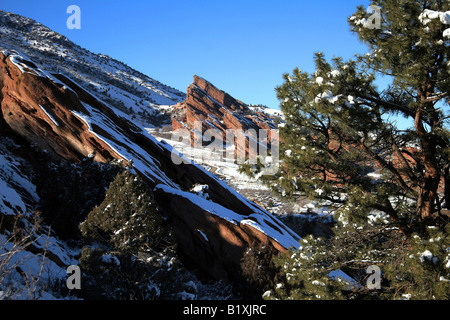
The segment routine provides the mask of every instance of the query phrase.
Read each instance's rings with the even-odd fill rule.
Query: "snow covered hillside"
[[[0,50],[17,50],[28,56],[43,69],[53,73],[61,73],[75,81],[86,90],[90,91],[113,107],[131,116],[135,122],[149,127],[158,126],[171,120],[165,112],[164,106],[176,104],[184,99],[185,93],[179,91],[155,80],[135,70],[123,63],[105,55],[93,53],[75,44],[65,37],[53,31],[34,20],[11,13],[0,10]]]
[[[31,178],[34,174],[32,167],[28,161],[20,156],[21,147],[8,137],[0,136],[0,242],[0,300],[7,299],[57,299],[46,285],[51,282],[55,283],[66,278],[66,266],[77,262],[73,257],[77,252],[72,252],[68,246],[58,240],[50,230],[49,226],[42,226],[36,219],[35,213],[40,199],[37,192],[36,187]],[[19,232],[24,236],[19,243],[12,240],[19,236]],[[51,258],[47,253],[51,251]]]

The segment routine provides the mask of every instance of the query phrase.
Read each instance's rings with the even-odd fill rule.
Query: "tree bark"
[[[450,164],[447,164],[444,170],[444,193],[445,207],[446,209],[450,209]]]
[[[415,126],[420,142],[422,150],[423,159],[424,175],[423,182],[420,187],[417,204],[417,213],[419,218],[422,222],[426,220],[431,220],[435,211],[436,200],[438,195],[437,192],[441,177],[436,158],[437,153],[436,150],[436,143],[433,139],[431,134],[426,131],[423,122],[423,112],[429,102],[423,101],[427,99],[427,95],[420,91],[419,96],[420,104],[416,112],[414,122]],[[434,129],[432,125],[430,129]]]

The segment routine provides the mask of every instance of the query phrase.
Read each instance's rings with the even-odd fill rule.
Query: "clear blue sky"
[[[291,71],[296,67],[313,72],[313,53],[322,50],[330,60],[334,55],[349,58],[358,52],[364,54],[365,48],[351,32],[346,19],[356,11],[358,5],[369,6],[369,0],[318,0],[314,1],[292,0],[163,0],[159,1],[147,0],[108,1],[104,0],[18,0],[10,1],[0,0],[0,9],[17,13],[36,20],[92,52],[106,54],[119,60],[161,82],[184,91],[196,74],[210,81],[236,98],[251,104],[265,104],[272,108],[280,108],[274,88],[282,83],[282,74]],[[69,16],[66,12],[67,7],[74,4],[81,8],[81,30],[69,30],[66,26],[66,21]]]

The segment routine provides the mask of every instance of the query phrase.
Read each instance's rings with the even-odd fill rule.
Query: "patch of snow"
[[[41,109],[47,116],[52,122],[55,126],[59,127],[59,124],[50,114],[43,106],[39,105],[39,106]]]
[[[446,28],[448,29],[444,30],[443,35],[444,38],[450,39],[450,28]]]
[[[340,75],[340,71],[338,70],[333,70],[331,71],[331,75],[334,79],[334,77],[338,77]]]
[[[198,229],[197,228],[197,232],[199,232],[203,238],[204,238],[206,242],[209,242],[208,238],[205,233]]]
[[[276,241],[286,248],[292,248],[290,247],[299,248],[299,239],[295,237],[286,230],[281,230],[282,226],[274,218],[267,215],[263,215],[262,212],[252,214],[247,216],[243,216],[216,203],[207,200],[195,194],[177,189],[161,184],[159,184],[154,188],[163,190],[165,192],[183,197],[211,214],[221,218],[236,225],[244,224],[245,225],[249,225]],[[273,228],[278,224],[280,228]],[[254,209],[258,209],[255,205]]]
[[[337,102],[341,96],[342,95],[334,96],[333,93],[329,90],[327,90],[322,93],[316,96],[315,100],[314,101],[315,103],[319,103],[323,100],[325,100],[333,104]]]
[[[356,286],[357,284],[357,282],[356,281],[341,270],[336,270],[338,271],[332,271],[327,275],[333,279],[340,279],[346,282],[351,286]]]
[[[209,196],[206,192],[209,188],[209,186],[207,185],[196,185],[191,191],[195,192],[196,193],[203,198],[207,200],[209,197]]]
[[[434,256],[433,255],[429,250],[425,250],[424,252],[419,255],[419,258],[422,263],[426,261],[432,261],[435,265],[438,261],[438,258]]]
[[[419,16],[419,21],[424,25],[426,25],[432,21],[432,20],[439,19],[442,24],[450,24],[450,11],[444,12],[436,11],[428,9],[425,9]]]
[[[27,215],[30,214],[27,204],[36,203],[40,200],[37,194],[36,187],[23,172],[22,168],[23,164],[21,160],[12,156],[5,149],[4,151],[0,148],[0,211],[6,215],[14,215],[18,213]]]
[[[313,283],[311,284],[319,286],[323,286],[323,287],[327,285],[323,282],[316,280],[315,280],[311,282]]]

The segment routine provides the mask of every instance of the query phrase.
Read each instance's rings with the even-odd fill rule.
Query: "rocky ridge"
[[[298,246],[299,238],[296,234],[268,212],[240,195],[195,163],[189,162],[175,165],[172,159],[177,152],[167,143],[159,142],[143,129],[135,125],[126,114],[113,109],[77,84],[61,74],[53,74],[41,69],[26,56],[15,51],[3,51],[0,58],[1,124],[4,130],[9,130],[56,158],[71,162],[90,156],[100,162],[116,159],[132,164],[136,172],[145,178],[154,192],[156,201],[173,216],[173,223],[181,250],[204,270],[217,279],[236,280],[240,275],[240,261],[245,251],[251,244],[270,245],[278,252],[283,252],[292,246]],[[1,207],[10,208],[1,215],[20,215],[34,206],[33,201],[18,194],[16,205],[10,198],[3,198]],[[195,184],[208,185],[208,200],[195,192],[190,191]],[[14,185],[6,181],[8,187],[14,190]]]
[[[270,129],[277,129],[277,121],[280,121],[280,117],[263,112],[263,110],[255,108],[253,109],[248,105],[234,98],[226,92],[219,89],[205,79],[195,75],[193,79],[193,83],[187,87],[187,92],[185,100],[176,104],[172,109],[172,124],[173,130],[182,129],[195,130],[195,122],[201,122],[203,132],[209,129],[215,129],[220,131],[225,138],[226,134],[226,130],[247,130],[252,129],[257,130],[262,129],[266,130],[270,133]]]

